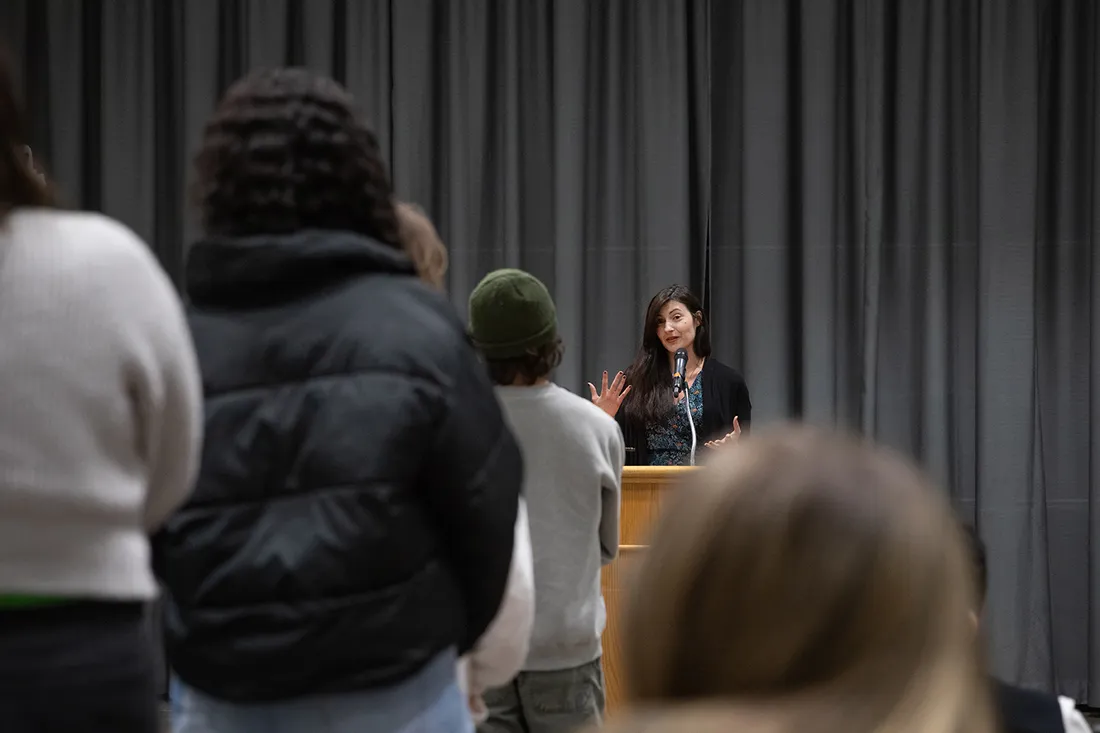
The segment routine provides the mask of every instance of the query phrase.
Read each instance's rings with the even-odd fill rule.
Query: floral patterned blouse
[[[649,427],[646,432],[647,445],[650,456],[650,465],[659,466],[680,466],[689,464],[692,444],[691,430],[686,418],[683,402],[676,403],[676,409],[670,412],[663,423]],[[690,408],[697,435],[696,453],[699,453],[702,446],[701,429],[703,411],[702,388],[702,374],[700,373],[689,388],[687,393],[690,404]]]

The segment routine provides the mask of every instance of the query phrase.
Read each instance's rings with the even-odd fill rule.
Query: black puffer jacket
[[[492,387],[448,301],[417,281],[405,256],[390,247],[345,232],[306,232],[278,238],[206,241],[193,246],[186,269],[193,335],[202,370],[206,403],[205,442],[200,478],[193,499],[169,521],[155,541],[155,563],[166,589],[166,636],[171,663],[184,682],[218,698],[241,702],[280,700],[308,694],[350,691],[392,684],[409,676],[448,646],[468,649],[489,624],[501,601],[509,569],[522,467],[518,447],[503,421]]]

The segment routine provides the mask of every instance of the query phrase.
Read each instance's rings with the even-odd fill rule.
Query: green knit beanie
[[[551,295],[543,283],[531,274],[517,269],[501,269],[490,273],[476,286],[469,299],[469,331],[475,345],[487,359],[505,359],[519,357],[531,350],[552,342],[557,336],[556,310]]]

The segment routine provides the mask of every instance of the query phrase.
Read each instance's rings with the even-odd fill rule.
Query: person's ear
[[[696,311],[693,316],[694,324],[695,328],[699,328],[702,324],[703,319],[703,315],[701,311]]]
[[[27,144],[20,147],[20,157],[23,163],[29,171],[43,183],[47,182],[46,181],[45,173],[39,170],[35,161],[32,149]]]

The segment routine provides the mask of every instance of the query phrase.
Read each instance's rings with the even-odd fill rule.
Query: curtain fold
[[[567,356],[557,379],[571,390],[627,364],[637,346],[643,308],[658,287],[684,281],[703,295],[714,326],[716,355],[746,373],[759,424],[791,417],[850,426],[916,455],[950,491],[963,517],[977,525],[990,548],[988,627],[994,666],[1000,676],[1100,704],[1100,556],[1099,467],[1100,354],[1097,234],[1100,230],[1099,11],[1091,0],[534,0],[8,0],[0,5],[0,31],[18,60],[34,121],[34,146],[74,205],[102,210],[134,227],[178,279],[187,245],[198,233],[186,186],[204,122],[229,83],[258,65],[304,64],[345,82],[380,136],[400,196],[426,207],[451,249],[450,291],[459,311],[477,280],[495,266],[524,266],[546,281],[556,297]]]

